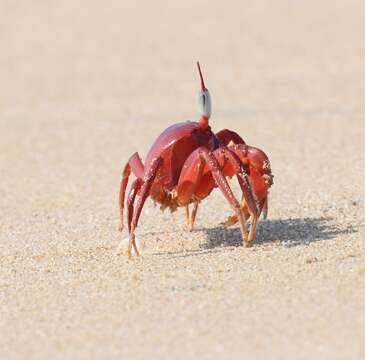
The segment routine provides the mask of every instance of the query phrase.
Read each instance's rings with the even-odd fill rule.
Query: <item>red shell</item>
[[[194,150],[202,146],[206,147],[213,150],[215,145],[215,137],[209,127],[206,129],[202,129],[198,122],[189,122],[178,123],[169,127],[161,133],[152,146],[145,160],[145,173],[148,173],[154,159],[161,157],[163,160],[163,164],[159,172],[160,181],[166,190],[171,190],[177,185],[181,171],[185,161]]]

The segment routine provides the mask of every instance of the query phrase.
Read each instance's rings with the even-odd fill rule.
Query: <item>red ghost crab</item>
[[[230,129],[224,129],[216,133],[212,132],[209,122],[211,114],[211,98],[208,90],[205,85],[199,62],[197,64],[201,85],[199,96],[200,119],[196,122],[189,121],[175,124],[163,131],[153,144],[143,163],[138,153],[134,153],[129,159],[124,168],[120,188],[119,202],[120,206],[120,221],[119,230],[123,230],[125,195],[129,177],[132,171],[136,178],[131,186],[127,201],[128,212],[127,216],[129,233],[128,256],[132,254],[132,246],[137,256],[139,255],[135,239],[135,232],[145,201],[149,197],[161,205],[162,210],[168,208],[173,212],[179,207],[184,207],[187,221],[191,229],[193,228],[199,202],[207,197],[215,187],[219,189],[235,213],[224,223],[226,227],[239,222],[243,242],[246,246],[250,246],[254,238],[257,223],[261,212],[266,219],[268,206],[268,191],[273,182],[273,177],[268,157],[263,151],[255,147],[247,145],[240,135]],[[242,192],[242,199],[241,203],[236,199],[226,178],[236,176]],[[248,233],[246,229],[246,222],[250,217],[252,222]],[[193,205],[193,213],[189,214],[189,204]],[[134,207],[137,195],[139,199]]]

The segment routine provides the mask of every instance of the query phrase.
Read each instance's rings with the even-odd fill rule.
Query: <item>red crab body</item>
[[[197,122],[189,122],[179,123],[171,126],[161,133],[152,146],[145,160],[145,166],[147,173],[152,165],[154,160],[160,157],[164,159],[158,175],[159,181],[163,188],[171,192],[177,184],[181,170],[188,156],[196,149],[201,146],[213,149],[214,144],[212,142],[214,135],[209,128],[205,129],[202,129]]]
[[[124,168],[120,189],[120,229],[123,229],[123,220],[125,193],[130,173],[133,172],[137,179],[132,183],[128,198],[128,227],[130,235],[128,250],[128,255],[131,255],[132,245],[138,255],[134,234],[144,203],[148,196],[161,205],[161,209],[169,208],[172,212],[178,207],[185,206],[187,219],[192,229],[194,222],[199,202],[210,194],[215,187],[219,188],[234,211],[234,215],[228,218],[226,226],[239,222],[243,239],[247,246],[253,240],[257,221],[261,211],[267,212],[267,201],[268,189],[272,183],[272,178],[269,160],[261,150],[247,145],[240,136],[231,130],[225,129],[215,134],[210,130],[209,121],[211,108],[209,92],[205,87],[202,75],[198,64],[202,90],[200,94],[201,104],[201,117],[199,122],[189,122],[179,123],[171,126],[161,133],[152,146],[143,164],[137,152],[133,154]],[[236,175],[243,194],[242,205],[237,201],[226,179]],[[251,227],[248,235],[244,222],[251,216]],[[188,205],[194,203],[194,207],[190,218]],[[137,194],[139,198],[135,208],[134,204]]]

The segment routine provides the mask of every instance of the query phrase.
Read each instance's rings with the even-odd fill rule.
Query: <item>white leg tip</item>
[[[129,237],[128,237],[121,240],[116,250],[116,254],[119,255],[128,255],[128,251]],[[145,242],[136,237],[135,236],[135,240],[138,251],[141,256],[144,252],[145,246]],[[136,255],[133,245],[132,247],[132,251],[131,255],[134,256]]]

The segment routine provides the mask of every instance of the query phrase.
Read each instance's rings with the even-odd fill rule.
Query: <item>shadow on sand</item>
[[[278,219],[260,221],[258,227],[253,245],[253,247],[262,244],[273,242],[281,243],[284,247],[304,246],[317,241],[321,241],[330,240],[342,234],[349,234],[358,231],[352,227],[342,228],[334,222],[332,218],[320,217],[322,218],[300,218]],[[242,246],[241,235],[240,231],[238,227],[226,229],[222,226],[208,229],[204,228],[199,228],[195,230],[206,233],[207,241],[201,245],[199,250],[188,250],[172,252],[160,252],[152,254],[156,256],[166,255],[170,258],[183,258],[193,256],[199,256],[222,251],[223,247],[235,247]]]
[[[295,218],[267,220],[259,222],[253,246],[260,244],[272,242],[279,242],[288,247],[303,245],[307,245],[313,242],[332,239],[339,235],[353,233],[357,231],[351,227],[342,229],[330,218]],[[211,249],[224,246],[241,246],[241,236],[239,228],[232,228],[226,229],[222,227],[217,227],[209,229],[202,229],[207,235],[207,242],[201,246],[205,249]]]

